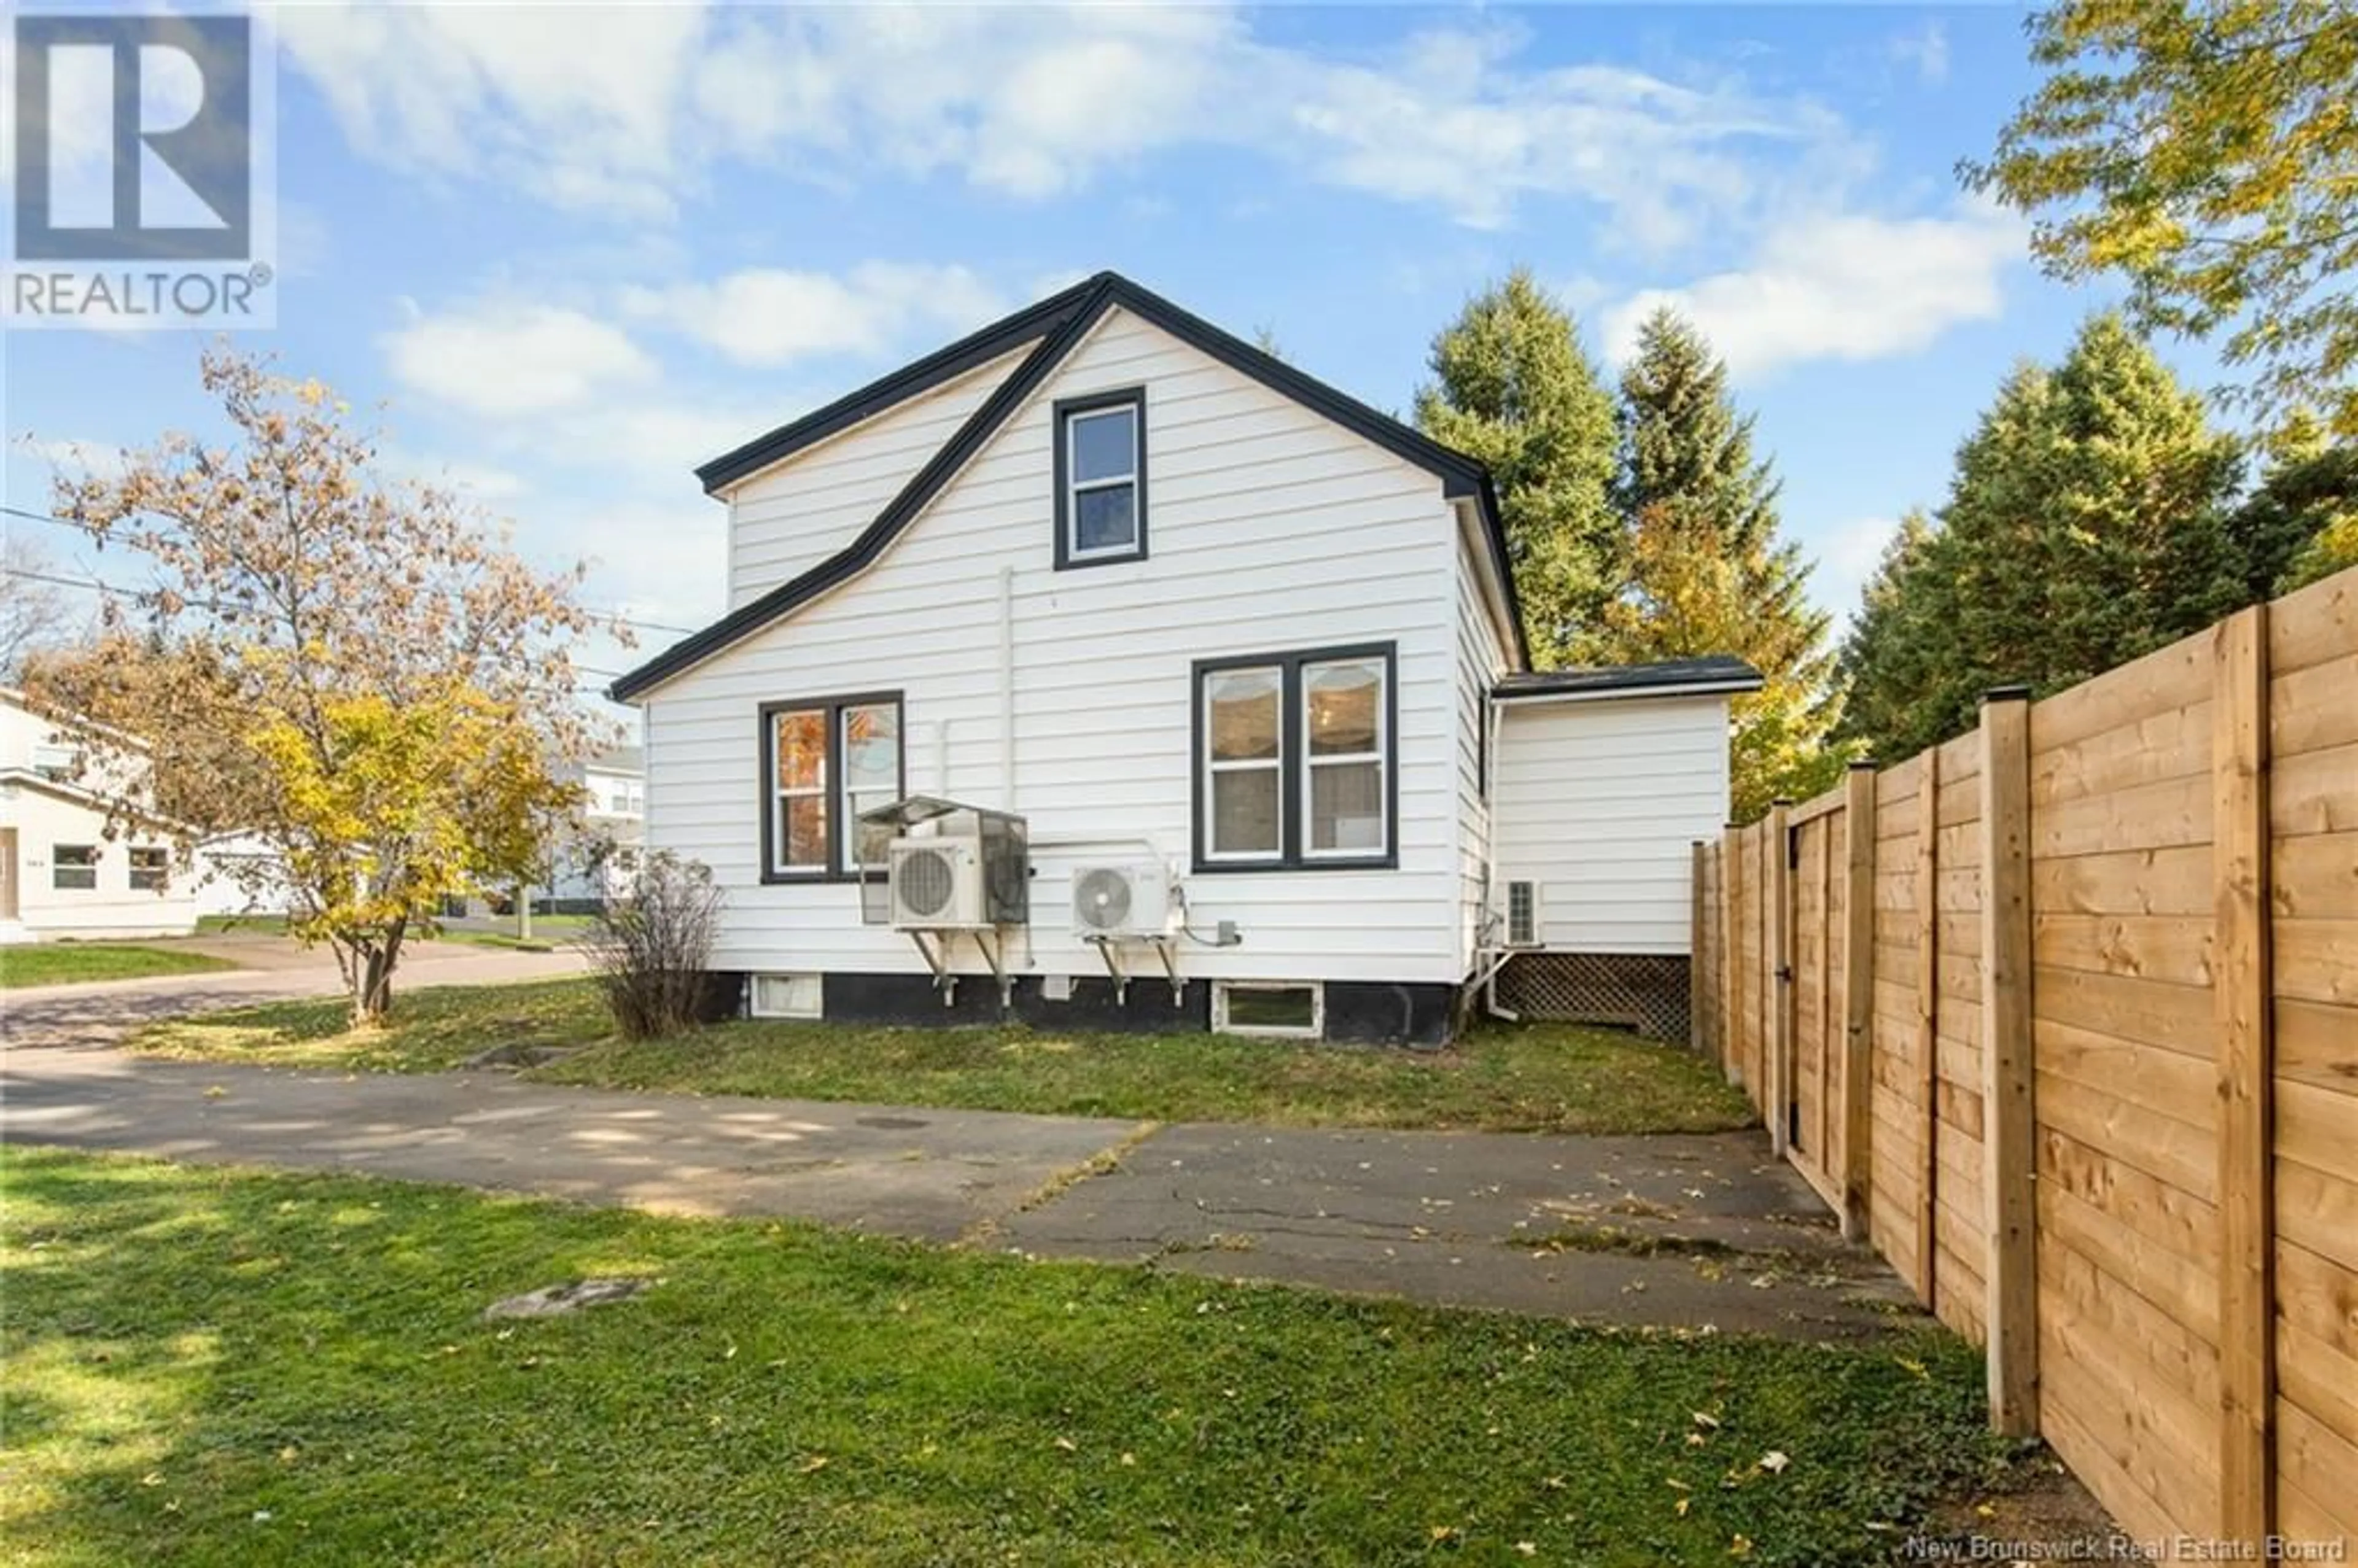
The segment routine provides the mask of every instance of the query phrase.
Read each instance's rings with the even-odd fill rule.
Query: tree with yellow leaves
[[[2032,59],[2051,74],[2006,126],[1989,160],[1961,166],[1966,183],[2036,217],[2032,248],[2050,271],[2067,278],[2110,272],[2126,278],[2139,325],[2207,338],[2221,333],[2225,362],[2256,372],[2244,394],[2271,425],[2306,406],[2320,409],[2337,437],[2358,439],[2358,16],[2347,0],[2060,0],[2029,19]]]
[[[317,382],[292,383],[222,346],[205,354],[200,373],[235,436],[226,446],[174,432],[107,474],[59,477],[56,513],[146,557],[151,584],[128,609],[114,607],[100,641],[78,654],[46,661],[29,677],[46,699],[143,738],[151,747],[155,795],[194,838],[220,831],[252,832],[276,847],[294,895],[293,934],[333,949],[349,987],[356,1026],[384,1018],[406,939],[431,928],[441,899],[474,885],[522,879],[540,858],[549,825],[576,804],[568,769],[607,738],[579,704],[570,646],[596,622],[575,599],[583,568],[552,576],[535,571],[448,491],[382,479],[371,436],[346,424],[348,410]]]

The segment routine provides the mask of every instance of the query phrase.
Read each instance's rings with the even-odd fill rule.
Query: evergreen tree
[[[1959,450],[1949,496],[1935,527],[1897,546],[1846,642],[1842,663],[1852,678],[1850,732],[1892,761],[1972,727],[1980,693],[1995,685],[2027,682],[2042,695],[2074,684],[2200,629],[2248,600],[2249,561],[2230,529],[2226,503],[2238,482],[2242,460],[2234,438],[2210,429],[2201,404],[2115,317],[2092,318],[2055,372],[2018,365]]]
[[[2242,562],[2241,601],[2254,604],[2325,574],[2334,559],[2334,540],[2358,541],[2358,444],[2330,445],[2314,419],[2299,418],[2274,444],[2274,460],[2262,481],[2227,519],[2230,536]]]
[[[1609,395],[1583,348],[1572,315],[1521,268],[1468,302],[1456,321],[1434,338],[1430,362],[1435,380],[1417,394],[1416,422],[1426,434],[1486,463],[1497,485],[1531,656],[1541,669],[1568,662],[1579,633],[1595,622],[1617,581],[1619,531],[1607,496],[1614,465],[1613,408]]]
[[[1747,821],[1778,797],[1803,798],[1830,784],[1848,757],[1825,742],[1841,708],[1827,637],[1831,619],[1807,600],[1810,567],[1794,545],[1779,541],[1778,485],[1769,464],[1753,456],[1751,418],[1739,415],[1727,390],[1725,368],[1699,330],[1664,309],[1647,319],[1621,382],[1618,465],[1613,497],[1627,526],[1627,576],[1581,652],[1602,662],[1638,663],[1712,654],[1739,654],[1763,672],[1766,687],[1733,703],[1732,770],[1736,813]]]

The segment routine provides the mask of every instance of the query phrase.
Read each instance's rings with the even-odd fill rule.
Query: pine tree
[[[1580,651],[1598,661],[1637,663],[1711,654],[1736,654],[1762,671],[1766,687],[1733,703],[1732,773],[1736,812],[1748,821],[1778,796],[1801,798],[1830,784],[1848,757],[1826,742],[1841,708],[1827,637],[1831,619],[1807,600],[1810,567],[1794,545],[1779,541],[1778,486],[1769,462],[1754,459],[1751,418],[1738,415],[1727,389],[1725,367],[1698,330],[1664,309],[1648,319],[1622,378],[1616,504],[1626,524],[1626,579]]]
[[[1620,577],[1617,556],[1620,534],[1607,497],[1615,462],[1612,400],[1583,347],[1571,314],[1520,267],[1468,303],[1455,322],[1434,338],[1429,364],[1436,380],[1417,394],[1416,421],[1429,436],[1484,461],[1497,484],[1533,663],[1543,668],[1567,663],[1580,631],[1595,622]]]
[[[2252,604],[2323,575],[2335,558],[2336,540],[2345,552],[2358,540],[2358,444],[2331,445],[2314,419],[2299,418],[2273,442],[2273,461],[2262,481],[2227,519],[2228,531],[2243,563],[2242,600]]]
[[[2016,367],[1958,452],[1949,497],[1933,526],[1897,543],[1843,649],[1853,714],[1844,730],[1893,761],[1972,727],[1980,693],[1993,686],[2024,681],[2042,695],[2074,684],[2203,627],[2248,599],[2249,557],[2229,529],[2226,502],[2239,480],[2241,457],[2234,438],[2210,429],[2201,404],[2115,317],[2092,318],[2052,373],[2028,362]]]

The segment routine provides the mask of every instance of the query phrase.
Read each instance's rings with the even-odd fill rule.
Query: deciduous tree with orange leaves
[[[609,738],[579,702],[572,647],[600,622],[577,599],[583,568],[549,575],[526,563],[485,518],[442,488],[389,480],[379,470],[373,436],[319,383],[281,378],[262,361],[217,346],[201,359],[201,381],[224,413],[228,440],[170,433],[106,473],[59,477],[54,509],[101,542],[143,557],[148,581],[130,604],[114,604],[94,645],[40,664],[28,676],[43,699],[140,737],[152,748],[153,797],[191,839],[219,831],[253,832],[276,846],[294,892],[293,934],[333,949],[348,983],[356,1026],[384,1018],[405,940],[431,928],[440,899],[474,884],[522,879],[541,857],[548,826],[575,805],[569,767]]]

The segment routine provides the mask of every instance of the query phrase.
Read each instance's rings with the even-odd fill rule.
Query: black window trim
[[[903,799],[907,795],[907,709],[903,692],[896,689],[770,701],[758,706],[757,774],[760,833],[760,881],[766,886],[859,882],[866,879],[861,871],[843,869],[846,823],[843,800],[847,793],[842,764],[842,718],[844,709],[892,703],[899,715],[896,790]],[[774,717],[782,712],[825,711],[827,723],[827,862],[823,868],[798,871],[780,870],[776,859]]]
[[[1397,642],[1387,641],[1198,659],[1191,666],[1189,695],[1191,712],[1191,864],[1197,874],[1341,871],[1398,869],[1400,846],[1399,775],[1399,676]],[[1303,851],[1307,825],[1303,806],[1307,772],[1302,719],[1302,672],[1305,665],[1380,657],[1384,665],[1384,778],[1385,848],[1380,854],[1306,856]],[[1281,848],[1278,855],[1256,859],[1208,859],[1207,815],[1211,803],[1207,787],[1205,678],[1220,671],[1272,667],[1281,670]]]
[[[1141,385],[1056,400],[1052,408],[1055,496],[1055,566],[1057,570],[1076,569],[1144,560],[1148,556],[1148,471],[1146,391]],[[1131,549],[1076,555],[1072,549],[1070,503],[1070,427],[1073,418],[1120,407],[1132,409],[1135,447],[1134,503],[1135,541]]]

